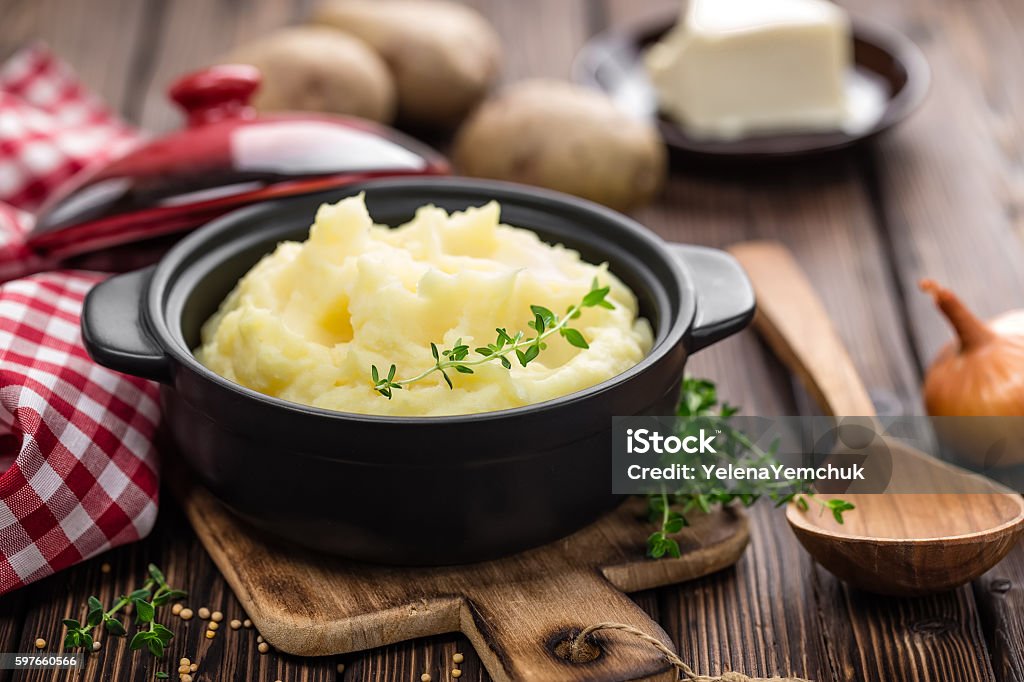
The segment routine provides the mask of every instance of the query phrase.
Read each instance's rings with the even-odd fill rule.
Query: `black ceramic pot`
[[[103,366],[160,382],[165,424],[199,482],[242,518],[284,539],[320,550],[374,562],[421,565],[470,562],[500,556],[560,538],[589,523],[620,501],[611,494],[611,416],[673,414],[687,356],[743,328],[753,316],[755,297],[738,263],[720,250],[667,244],[627,217],[574,197],[510,184],[453,178],[380,180],[326,193],[254,205],[220,218],[179,242],[156,267],[113,277],[93,289],[85,303],[82,326],[87,350]],[[318,205],[363,191],[371,214],[377,223],[396,225],[410,220],[419,206],[430,202],[451,212],[498,199],[505,223],[533,230],[546,240],[576,248],[589,262],[604,262],[638,296],[641,314],[651,322],[656,336],[651,353],[634,368],[594,387],[545,403],[490,413],[429,418],[383,417],[327,411],[271,398],[235,384],[206,369],[193,356],[202,326],[244,273],[281,240],[304,240]]]

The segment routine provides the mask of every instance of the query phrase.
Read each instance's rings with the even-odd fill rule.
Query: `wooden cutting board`
[[[741,556],[750,538],[746,514],[733,508],[691,518],[693,525],[679,534],[682,558],[654,560],[645,557],[646,536],[651,532],[643,500],[633,499],[592,525],[561,541],[499,560],[464,566],[432,568],[400,568],[366,565],[308,552],[266,537],[229,514],[209,493],[197,487],[178,486],[176,491],[197,534],[263,636],[276,648],[290,654],[309,656],[339,654],[368,649],[408,639],[461,630],[467,636],[495,681],[569,681],[676,680],[678,674],[652,646],[626,633],[602,631],[594,636],[600,654],[590,662],[573,664],[559,655],[559,644],[584,627],[601,622],[618,622],[636,627],[673,648],[667,634],[624,594],[694,579],[732,565]]]

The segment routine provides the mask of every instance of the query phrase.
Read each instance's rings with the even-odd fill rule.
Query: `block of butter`
[[[843,10],[828,0],[688,0],[678,24],[646,54],[646,65],[658,95],[661,111],[679,122],[694,137],[708,139],[735,139],[760,133],[841,129],[848,110],[846,83],[852,60],[852,38],[850,20]]]

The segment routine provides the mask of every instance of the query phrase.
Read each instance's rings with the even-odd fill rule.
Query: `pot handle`
[[[737,260],[724,251],[703,246],[672,244],[670,248],[674,255],[691,275],[697,298],[697,310],[689,343],[689,352],[695,352],[736,333],[746,327],[753,320],[756,304],[753,288],[745,272]]]
[[[144,269],[114,276],[93,287],[86,297],[83,307],[81,323],[84,344],[88,353],[98,364],[120,372],[164,383],[171,383],[171,360],[153,339],[139,313],[155,267]]]

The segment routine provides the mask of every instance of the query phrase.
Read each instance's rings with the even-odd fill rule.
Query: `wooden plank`
[[[507,82],[533,77],[568,78],[569,68],[576,53],[588,36],[591,17],[589,4],[581,0],[518,0],[512,3],[505,0],[458,0],[481,12],[493,25],[501,38],[504,49],[503,80]]]
[[[755,515],[754,544],[731,578],[721,575],[703,580],[703,591],[684,585],[662,610],[676,615],[663,625],[680,644],[680,653],[706,674],[732,668],[748,674],[797,674],[820,680],[902,680],[993,679],[970,589],[916,601],[911,606],[855,593],[809,561],[779,516],[764,510]],[[814,283],[872,394],[891,395],[904,410],[919,410],[918,372],[904,324],[901,300],[891,272],[887,240],[881,238],[870,186],[865,181],[860,158],[831,158],[822,164],[743,172],[736,169],[675,173],[662,201],[638,214],[643,222],[665,237],[720,246],[746,238],[771,237],[788,244]],[[724,383],[725,396],[773,371],[757,368],[764,360],[724,343],[692,363],[691,371],[706,373]],[[675,3],[608,0],[607,15],[617,23],[647,17]],[[764,401],[753,405],[752,413],[769,414]],[[740,620],[728,614],[750,614]]]
[[[0,652],[17,652],[20,643],[26,607],[33,588],[27,587],[4,596],[0,598]],[[7,682],[13,678],[14,671],[8,670],[0,670],[0,682]]]
[[[1001,682],[1017,682],[1024,679],[1024,594],[1024,545],[1019,545],[1010,556],[974,583],[974,590],[983,626],[987,634],[991,656],[996,677]]]
[[[1024,148],[1024,126],[1014,113],[1022,111],[1024,96],[1012,54],[1019,51],[1019,28],[998,8],[1012,5],[919,1],[892,4],[883,0],[854,0],[849,4],[912,35],[927,56],[933,71],[932,89],[921,111],[877,147],[873,166],[881,210],[892,245],[918,356],[926,363],[950,337],[946,324],[936,313],[929,297],[917,291],[917,280],[923,276],[932,276],[962,295],[981,315],[990,316],[1011,306],[1024,307],[1024,247],[1017,231],[1020,225],[1020,156]]]
[[[856,0],[850,4],[861,11],[873,13],[912,36],[926,54],[934,72],[932,91],[922,111],[896,135],[879,146],[875,168],[878,190],[906,302],[915,349],[923,368],[951,335],[927,297],[915,291],[918,278],[935,277],[963,296],[980,315],[987,316],[1024,305],[1024,177],[1020,160],[1024,149],[1024,88],[1017,69],[1024,54],[1018,34],[1024,22],[1024,7],[1012,0],[991,3],[927,2],[888,3],[883,0]],[[973,585],[998,680],[1024,680],[1024,548],[1018,545],[1012,555]]]

